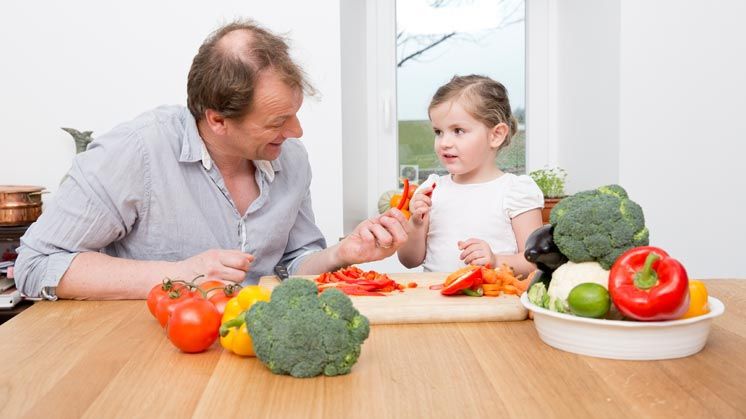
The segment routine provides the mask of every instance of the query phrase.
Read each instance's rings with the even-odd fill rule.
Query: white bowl
[[[723,314],[724,306],[721,301],[713,297],[708,298],[710,312],[701,316],[680,320],[649,322],[623,321],[585,318],[551,311],[535,305],[528,301],[527,293],[523,293],[520,300],[525,307],[533,312],[534,323],[539,336],[545,343],[558,349],[583,355],[603,358],[629,360],[654,360],[678,358],[689,356],[699,352],[705,346],[711,327],[712,319]]]

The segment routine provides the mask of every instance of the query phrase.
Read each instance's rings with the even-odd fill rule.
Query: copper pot
[[[25,185],[0,185],[0,226],[19,226],[28,225],[36,221],[41,214],[42,210],[42,203],[41,194],[46,192],[44,187]]]

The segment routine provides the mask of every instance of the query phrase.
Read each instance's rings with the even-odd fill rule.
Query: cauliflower
[[[596,283],[608,289],[609,271],[603,269],[598,262],[585,262],[581,263],[567,262],[559,267],[553,272],[548,291],[548,309],[555,311],[564,313],[569,312],[567,301],[568,296],[571,290],[576,286],[582,283]]]

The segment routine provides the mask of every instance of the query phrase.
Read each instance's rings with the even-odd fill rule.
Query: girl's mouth
[[[442,153],[443,158],[448,159],[454,159],[458,157],[457,155],[452,154],[448,153],[444,153],[443,155]]]

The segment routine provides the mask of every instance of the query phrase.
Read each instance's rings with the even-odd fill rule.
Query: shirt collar
[[[185,114],[184,121],[185,131],[182,143],[182,148],[179,160],[181,162],[195,162],[200,161],[204,168],[209,171],[212,167],[213,163],[205,144],[198,131],[196,121],[189,111],[185,109]],[[268,180],[270,182],[274,181],[275,173],[281,170],[279,158],[273,161],[261,160],[254,160],[253,163]]]

